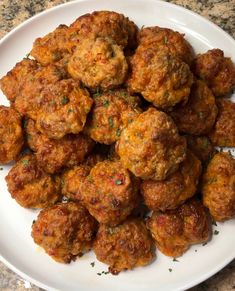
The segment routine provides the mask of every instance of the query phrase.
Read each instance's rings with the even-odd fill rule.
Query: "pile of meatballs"
[[[123,14],[107,11],[98,11],[78,17],[70,26],[61,25],[52,32],[35,40],[29,55],[20,62],[0,80],[1,89],[10,103],[10,107],[0,106],[0,164],[16,161],[6,177],[8,189],[11,196],[20,206],[31,209],[42,209],[32,225],[32,239],[55,260],[62,263],[69,263],[93,248],[98,260],[108,265],[111,273],[117,274],[121,271],[149,264],[155,259],[157,249],[167,256],[179,257],[193,244],[204,243],[212,239],[212,221],[224,221],[235,217],[235,160],[229,152],[218,151],[216,147],[235,147],[235,105],[228,98],[235,86],[235,67],[231,60],[219,49],[213,49],[195,56],[191,46],[180,32],[156,26],[139,28]]]

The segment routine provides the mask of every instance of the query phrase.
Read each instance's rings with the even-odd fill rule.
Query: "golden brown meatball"
[[[167,51],[170,54],[180,59],[186,63],[190,65],[193,59],[194,55],[193,50],[190,44],[185,40],[184,35],[176,31],[171,30],[171,29],[156,26],[152,27],[145,27],[140,30],[138,36],[138,40],[140,45],[145,47],[150,46],[154,46],[161,50]]]
[[[123,48],[132,49],[136,48],[136,40],[138,28],[135,24],[122,14],[110,11],[96,11],[91,14],[86,14],[81,16],[77,19],[71,24],[70,28],[76,29],[82,36],[86,37],[91,34],[100,37],[108,37],[114,40],[117,44]]]
[[[122,129],[134,120],[141,112],[139,105],[140,101],[138,97],[129,95],[126,90],[120,89],[115,90],[104,93],[92,95],[94,96],[94,103],[93,108],[86,124],[85,131],[91,138],[97,142],[106,144],[108,145],[113,143],[119,139]]]
[[[187,104],[174,109],[171,113],[171,115],[175,122],[180,132],[195,135],[202,135],[208,133],[214,125],[218,111],[215,101],[215,99],[211,91],[203,81],[197,80],[192,87],[190,96],[189,100]]]
[[[145,47],[140,45],[136,51],[136,52],[131,60],[131,68],[132,72],[128,81],[128,87],[131,92],[141,93],[146,100],[153,103],[153,105],[160,109],[169,110],[178,103],[185,103],[187,102],[193,80],[193,76],[188,65],[177,58],[168,53],[163,50],[159,50],[155,47]]]
[[[81,184],[80,189],[81,201],[89,211],[91,215],[95,217],[98,222],[110,225],[116,225],[123,221],[132,211],[137,205],[139,201],[137,185],[137,182],[133,176],[121,165],[120,161],[114,161],[104,160],[106,161],[100,162],[93,167],[90,173]]]
[[[60,196],[60,183],[57,177],[53,177],[46,173],[38,166],[37,161],[35,155],[29,154],[22,157],[11,169],[6,177],[7,186],[12,198],[16,200],[22,207],[29,208],[44,208],[52,205],[59,200]]]
[[[232,102],[228,100],[217,100],[218,112],[218,114],[216,122],[214,127],[210,133],[209,132],[209,137],[213,144],[217,146],[230,147],[235,147],[235,103]]]
[[[134,175],[143,179],[163,180],[178,169],[179,164],[185,159],[186,153],[186,139],[178,135],[178,131],[172,119],[166,114],[155,109],[151,108],[138,116],[127,128],[122,131],[120,138],[117,144],[117,153],[119,154],[121,161],[125,168],[129,169]]]
[[[194,61],[193,68],[195,75],[206,82],[208,86],[216,97],[224,96],[230,93],[235,86],[235,67],[230,58],[224,56],[224,52],[219,49],[212,49],[203,54],[199,54]]]
[[[58,62],[62,59],[70,57],[73,51],[78,43],[80,39],[79,33],[78,33],[77,29],[70,28],[65,25],[59,25],[53,32],[49,33],[43,37],[37,38],[34,42],[33,47],[30,53],[38,62],[44,66],[50,64]]]
[[[203,176],[202,187],[203,201],[204,205],[208,208],[214,220],[219,221],[223,221],[231,218],[235,216],[235,160],[229,153],[225,153],[221,152],[216,154],[209,163],[207,168]]]
[[[38,112],[42,105],[44,101],[45,97],[42,93],[43,89],[51,84],[55,83],[60,80],[64,79],[66,77],[66,73],[62,68],[55,65],[51,65],[46,67],[40,67],[33,69],[24,77],[24,81],[21,86],[18,94],[13,104],[17,111],[22,115],[26,115],[34,119],[36,118]]]
[[[22,90],[26,80],[38,69],[38,65],[36,61],[26,58],[25,58],[20,62],[18,62],[12,70],[11,70],[4,76],[0,79],[0,83],[1,89],[9,101],[14,102],[15,100],[20,94]]]
[[[59,140],[51,139],[46,136],[38,131],[35,126],[35,122],[30,119],[25,121],[25,126],[27,137],[27,141],[30,148],[35,152],[38,163],[46,172],[51,173],[55,173],[59,171],[62,167],[72,167],[82,163],[88,153],[93,149],[94,143],[89,137],[82,134],[74,135],[67,135],[60,139]]]
[[[59,203],[51,207],[46,208],[40,212],[37,219],[32,226],[32,233],[31,233],[35,243],[42,247],[46,252],[49,255],[56,261],[62,263],[69,263],[91,249],[96,229],[96,222],[86,209],[79,204],[72,202],[66,203]]]
[[[142,182],[141,187],[141,192],[144,198],[144,202],[150,209],[155,211],[159,210],[164,211],[168,209],[173,209],[177,207],[193,196],[197,190],[197,186],[198,182],[201,172],[201,163],[189,150],[187,153],[186,159],[179,165],[179,169],[165,180],[163,181],[159,181],[147,180]]]
[[[148,219],[147,223],[147,227],[150,231],[152,235],[155,240],[157,246],[162,253],[168,256],[173,257],[178,257],[182,255],[192,244],[204,243],[208,241],[211,237],[211,228],[212,230],[211,220],[206,209],[202,204],[202,203],[196,200],[190,200],[176,209],[164,212],[153,212],[152,216]]]
[[[126,78],[128,67],[124,54],[121,48],[112,40],[108,38],[103,38],[99,37],[97,38],[91,37],[89,38],[85,38],[78,44],[74,53],[70,59],[68,65],[68,70],[71,76],[75,79],[81,80],[83,84],[91,89],[95,89],[99,88],[106,89],[111,89],[116,87],[124,82]]]
[[[20,152],[23,146],[24,142],[23,133],[21,125],[21,118],[17,111],[16,111],[12,108],[11,108],[4,106],[0,106],[0,164],[5,164],[11,161],[16,159]]]
[[[54,84],[48,85],[41,93],[41,97],[43,101],[41,105],[41,108],[38,113],[36,119],[36,127],[44,134],[51,138],[55,139],[59,139],[66,135],[70,133],[77,134],[82,131],[85,124],[87,115],[91,108],[93,101],[90,97],[88,92],[86,89],[82,88],[80,84],[71,79],[63,80]]]
[[[97,236],[94,243],[94,251],[98,260],[108,265],[109,265],[109,271],[113,274],[117,274],[121,271],[134,268],[140,266],[144,266],[151,263],[155,257],[155,253],[154,244],[152,239],[150,235],[145,226],[144,222],[139,219],[132,219],[128,219],[122,224],[112,228],[108,226],[101,224],[99,228]]]
[[[215,150],[208,137],[206,136],[196,136],[188,135],[186,136],[187,144],[188,147],[198,159],[202,162],[206,162],[211,158],[215,151]]]

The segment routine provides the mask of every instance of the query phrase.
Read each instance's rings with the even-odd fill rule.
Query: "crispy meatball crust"
[[[223,221],[235,217],[235,160],[229,153],[225,153],[221,152],[216,154],[209,163],[207,168],[203,176],[202,187],[203,201],[204,205],[208,208],[214,220],[219,221]]]
[[[7,186],[10,193],[13,199],[15,199],[17,203],[26,208],[44,208],[52,205],[60,199],[60,183],[58,177],[53,177],[46,173],[41,169],[37,163],[36,157],[32,154],[29,154],[22,157],[11,169],[6,177]]]
[[[197,189],[198,182],[201,172],[201,162],[188,150],[186,158],[180,165],[178,170],[163,181],[159,181],[147,180],[142,182],[141,187],[141,192],[144,198],[144,202],[151,210],[156,211],[158,210],[163,211],[176,208],[194,195]]]
[[[212,144],[207,136],[196,136],[188,135],[186,136],[187,144],[188,147],[199,160],[203,163],[207,162],[213,155],[215,152],[215,150]]]
[[[203,81],[197,80],[192,87],[190,96],[189,100],[187,104],[174,109],[171,113],[171,115],[175,122],[180,132],[188,134],[197,135],[202,135],[208,133],[212,128],[215,122],[218,111],[215,100],[214,96],[211,91]]]
[[[16,159],[20,152],[22,148],[24,143],[23,132],[21,125],[21,117],[18,113],[18,112],[11,108],[4,106],[0,106],[0,122],[1,120],[0,127],[0,164],[5,164],[11,161]]]
[[[105,160],[105,161],[97,163],[92,169],[81,185],[80,188],[81,201],[88,210],[92,216],[94,216],[98,222],[110,225],[116,225],[122,222],[132,211],[139,203],[139,197],[137,193],[138,189],[136,179],[125,169],[123,167],[120,161],[113,161]]]
[[[42,106],[37,115],[36,122],[36,126],[39,131],[51,138],[55,139],[59,139],[69,133],[76,134],[80,133],[82,131],[86,121],[87,115],[91,108],[93,101],[90,97],[88,92],[86,89],[82,88],[80,84],[71,79],[63,80],[54,84],[48,85],[41,93],[43,102]]]
[[[72,23],[70,27],[74,29],[78,30],[79,34],[85,37],[91,34],[93,34],[98,37],[108,37],[115,41],[117,44],[123,48],[131,49],[135,49],[137,42],[137,36],[138,28],[135,24],[122,14],[110,11],[96,11],[91,14],[87,14],[83,15],[78,18]]]
[[[79,204],[72,202],[66,203],[59,203],[51,207],[46,208],[40,212],[37,219],[32,226],[32,233],[31,233],[35,243],[42,247],[46,252],[49,255],[56,261],[62,263],[69,263],[91,249],[96,229],[96,222],[86,209]]]
[[[125,168],[129,169],[135,176],[140,177],[145,180],[151,179],[157,181],[166,179],[171,174],[177,170],[180,163],[185,159],[186,153],[186,139],[178,135],[178,131],[172,119],[166,114],[153,108],[151,108],[138,116],[129,126],[122,131],[121,135],[116,147],[117,153],[119,154],[121,161]]]
[[[23,86],[25,83],[26,79],[28,79],[29,75],[31,75],[38,69],[38,65],[36,61],[26,58],[25,58],[20,62],[18,62],[12,70],[11,70],[4,76],[0,79],[0,85],[1,89],[9,101],[14,102],[17,97],[19,96]]]
[[[75,79],[81,80],[83,84],[91,89],[95,90],[98,88],[107,89],[111,89],[116,87],[120,85],[125,81],[127,74],[128,66],[123,52],[121,48],[112,40],[108,38],[94,37],[86,38],[79,42],[74,53],[70,59],[68,65],[68,70],[71,76]]]
[[[152,239],[150,235],[145,226],[144,222],[139,219],[128,218],[123,224],[112,228],[106,225],[102,224],[100,226],[94,244],[94,251],[98,260],[108,265],[109,265],[109,269],[112,274],[117,274],[121,271],[128,269],[132,269],[139,266],[144,266],[151,263],[155,257],[155,253],[154,244]]]
[[[27,135],[27,141],[30,148],[35,152],[38,163],[45,171],[52,174],[60,171],[64,167],[71,167],[76,166],[81,163],[92,149],[94,145],[94,143],[89,137],[82,134],[74,135],[67,135],[62,138],[57,140],[48,138],[48,137],[38,131],[35,126],[35,122],[30,119],[25,122],[26,133]]]
[[[147,27],[143,28],[139,31],[138,38],[139,45],[144,46],[155,46],[160,50],[164,50],[168,52],[172,55],[180,59],[186,63],[190,65],[194,57],[193,50],[191,46],[184,37],[184,35],[176,31],[171,30],[171,29],[155,26],[153,27]]]
[[[203,54],[200,54],[195,58],[192,69],[196,76],[205,81],[216,97],[224,96],[230,93],[235,86],[235,67],[230,58],[224,57],[224,52],[219,49],[212,49]]]
[[[140,45],[131,60],[131,71],[130,77],[127,82],[130,92],[141,93],[146,100],[153,103],[154,106],[160,109],[169,110],[178,103],[187,103],[191,86],[193,82],[193,76],[188,65],[177,58],[168,53],[163,50],[159,50],[155,47],[146,47]]]
[[[202,203],[196,200],[190,200],[176,209],[164,212],[153,212],[152,216],[148,219],[147,223],[147,227],[150,231],[152,235],[155,240],[157,246],[162,253],[168,256],[173,257],[178,257],[182,255],[192,244],[204,243],[208,241],[211,237],[211,232],[212,226],[210,217],[206,209],[202,204]]]
[[[217,100],[218,111],[219,111],[215,125],[211,132],[209,133],[209,137],[213,144],[217,146],[230,147],[235,147],[235,103],[232,102],[228,100],[226,100],[220,99],[222,100]]]
[[[118,89],[116,90],[110,91],[98,95],[94,94],[94,103],[93,108],[86,124],[85,131],[91,138],[97,142],[102,143],[109,145],[115,142],[119,139],[122,129],[134,120],[142,111],[139,106],[140,104],[140,99],[136,96],[132,96],[128,94],[126,90],[122,89]]]

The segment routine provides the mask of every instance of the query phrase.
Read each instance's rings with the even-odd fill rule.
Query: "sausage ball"
[[[51,139],[46,136],[38,131],[33,120],[30,119],[25,121],[25,127],[28,145],[34,151],[39,165],[47,172],[52,174],[58,172],[63,167],[72,167],[77,165],[83,161],[88,153],[93,149],[94,143],[90,138],[82,134],[74,135],[67,135],[60,139],[59,140]]]
[[[207,162],[212,156],[214,154],[215,150],[208,137],[206,136],[196,136],[188,135],[186,136],[187,144],[188,147],[199,160],[203,163]]]
[[[141,192],[144,198],[144,202],[151,210],[155,211],[159,210],[161,211],[165,211],[168,209],[173,209],[177,207],[193,196],[197,190],[197,186],[198,182],[201,172],[201,162],[188,150],[186,158],[180,165],[178,170],[174,173],[170,175],[167,179],[163,181],[159,181],[147,180],[142,182],[141,187]]]
[[[46,67],[39,67],[36,69],[30,71],[24,78],[24,83],[22,80],[22,86],[20,87],[19,94],[16,98],[13,104],[12,104],[18,112],[22,115],[26,115],[31,118],[36,119],[37,114],[43,103],[43,99],[44,97],[42,93],[43,89],[52,84],[65,78],[66,78],[66,73],[62,68],[55,65],[51,65]],[[19,73],[18,77],[21,78]]]
[[[93,95],[94,97],[94,101],[93,108],[86,124],[85,131],[91,138],[97,142],[102,143],[109,145],[115,142],[119,139],[122,129],[134,120],[141,112],[139,105],[140,101],[138,97],[129,95],[126,90],[120,89],[116,89],[118,90],[109,91],[105,93],[102,93],[97,96],[97,94]]]
[[[14,102],[15,100],[20,94],[24,85],[26,80],[31,76],[31,77],[38,68],[38,63],[34,60],[29,59],[25,57],[22,61],[17,63],[14,68],[10,70],[7,74],[0,79],[0,83],[1,89],[9,101]]]
[[[44,208],[52,205],[60,199],[60,182],[58,178],[50,175],[46,173],[41,169],[37,163],[36,157],[32,154],[29,154],[22,157],[11,169],[6,177],[7,186],[10,193],[13,199],[15,199],[17,203],[26,208]]]
[[[209,163],[207,168],[203,176],[202,185],[203,202],[205,206],[209,209],[210,213],[214,220],[219,221],[223,221],[235,217],[235,160],[229,153],[225,153],[221,152],[216,154]]]
[[[88,35],[93,34],[97,37],[108,37],[115,41],[117,44],[123,48],[130,49],[135,49],[137,42],[136,40],[137,36],[138,29],[136,25],[126,17],[122,14],[110,11],[96,11],[91,14],[87,14],[83,15],[78,18],[71,24],[70,28],[76,29],[82,37],[87,37]]]
[[[180,59],[189,65],[191,64],[194,57],[193,49],[189,43],[185,40],[184,35],[176,31],[171,30],[171,29],[155,26],[153,27],[145,27],[140,30],[138,36],[139,45],[146,47],[151,46],[157,47],[159,50],[163,50],[168,52],[172,55]]]
[[[60,60],[69,58],[78,43],[80,39],[79,33],[77,30],[61,24],[53,31],[49,33],[43,37],[37,38],[34,42],[33,47],[30,53],[38,62],[44,66],[60,61]]]
[[[206,82],[208,86],[212,91],[215,96],[218,97],[224,96],[230,93],[235,86],[235,67],[230,58],[224,56],[224,52],[219,49],[212,49],[203,54],[199,54],[194,61],[193,67],[193,71],[195,75]]]
[[[155,257],[155,252],[154,243],[148,231],[145,226],[144,222],[139,219],[128,218],[123,224],[114,227],[110,227],[101,223],[96,238],[94,242],[94,251],[98,260],[108,265],[109,265],[109,271],[115,275],[124,270],[132,269],[139,266],[144,266],[151,263]]]
[[[1,119],[0,128],[0,164],[5,164],[11,161],[16,159],[20,152],[22,148],[24,143],[23,132],[21,125],[21,116],[18,114],[19,113],[12,108],[0,105],[0,121]]]
[[[197,80],[192,87],[190,96],[189,100],[187,104],[174,109],[171,113],[171,116],[174,120],[180,132],[193,135],[202,135],[208,133],[212,128],[215,122],[218,111],[218,109],[216,105],[214,96],[211,91],[203,81]]]
[[[41,96],[42,100],[41,108],[38,113],[36,119],[36,126],[38,130],[50,138],[59,139],[66,135],[70,133],[77,134],[82,131],[86,121],[87,115],[91,108],[93,101],[90,97],[88,91],[85,89],[78,83],[71,79],[66,80],[62,80],[54,84],[49,85],[41,92]]]
[[[111,89],[116,87],[122,84],[125,80],[127,75],[128,67],[124,54],[122,50],[113,40],[109,38],[99,37],[91,37],[89,38],[85,38],[81,41],[80,41],[68,63],[68,70],[71,76],[75,79],[79,79],[83,84],[91,89],[95,90],[100,88],[105,89]]]
[[[232,102],[228,100],[224,100],[222,99],[216,101],[218,108],[218,114],[216,122],[214,127],[210,133],[209,132],[209,137],[213,144],[217,146],[228,147],[235,147],[235,103]]]
[[[212,226],[210,217],[208,214],[207,209],[203,206],[201,202],[196,200],[190,200],[176,209],[164,212],[153,212],[152,216],[148,219],[147,223],[147,227],[150,231],[155,241],[157,246],[161,252],[167,256],[174,257],[178,257],[182,255],[192,244],[196,244],[208,242],[211,238]]]
[[[171,174],[177,170],[179,165],[186,157],[186,141],[184,137],[179,136],[177,128],[171,118],[163,112],[158,111],[155,109],[151,108],[141,114],[130,124],[122,132],[116,148],[121,160],[121,161],[125,168],[129,169],[135,176],[140,177],[145,180],[151,179],[157,181],[166,179]]]
[[[44,249],[46,253],[52,257],[56,261],[62,263],[69,263],[91,249],[96,229],[96,222],[86,209],[79,204],[72,202],[66,203],[59,203],[51,207],[46,208],[40,212],[37,219],[32,226],[32,235],[34,242]]]
[[[193,76],[188,65],[179,59],[168,53],[163,50],[158,50],[158,48],[153,46],[145,47],[140,45],[131,60],[131,72],[130,77],[127,82],[130,92],[137,93],[141,93],[146,100],[153,103],[154,106],[160,109],[169,110],[178,103],[186,103],[188,99],[190,91],[190,88],[193,82]]]
[[[120,161],[112,161],[107,160],[97,163],[91,170],[89,176],[86,177],[83,183],[81,183],[80,189],[81,201],[88,210],[92,216],[94,216],[98,222],[110,225],[116,225],[122,222],[132,211],[138,204],[139,198],[137,193],[138,189],[136,179],[121,165]]]

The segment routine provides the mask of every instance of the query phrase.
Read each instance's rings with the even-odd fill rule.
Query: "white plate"
[[[150,290],[182,290],[193,286],[213,275],[231,261],[235,256],[235,221],[231,220],[222,224],[218,224],[219,235],[213,237],[213,240],[204,247],[199,245],[193,246],[177,263],[158,252],[156,261],[148,267],[138,268],[133,271],[124,272],[117,276],[107,275],[98,276],[97,273],[108,269],[105,265],[96,261],[93,252],[87,254],[70,265],[64,265],[55,262],[34,244],[30,235],[32,222],[38,212],[22,209],[9,195],[4,178],[10,168],[5,166],[3,171],[0,171],[0,183],[1,187],[0,204],[0,258],[6,265],[26,279],[43,288],[53,290],[79,290],[84,291],[93,290],[97,291],[102,290],[133,290],[137,291]],[[154,0],[82,0],[65,4],[40,14],[25,22],[2,39],[0,43],[0,78],[30,51],[34,39],[51,31],[58,25],[62,23],[69,24],[80,15],[97,10],[111,10],[124,13],[140,26],[157,25],[174,29],[184,33],[197,52],[203,52],[214,47],[219,47],[235,61],[235,43],[233,39],[214,24],[187,10],[168,3]],[[0,95],[0,103],[8,104],[5,97]],[[96,262],[94,268],[89,264],[94,261]]]

